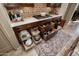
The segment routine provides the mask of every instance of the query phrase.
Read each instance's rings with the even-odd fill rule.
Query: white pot
[[[16,17],[17,21],[21,21],[22,19],[22,17],[18,17],[17,19]]]
[[[41,16],[46,16],[47,13],[45,12],[40,13]]]
[[[25,43],[26,46],[30,46],[32,44],[32,40],[30,39],[28,39]]]
[[[27,30],[24,30],[20,32],[20,37],[22,41],[26,40],[26,39],[31,37],[31,36],[28,32]],[[25,35],[25,37],[22,36]]]

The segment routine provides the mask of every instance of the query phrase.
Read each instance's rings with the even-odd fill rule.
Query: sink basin
[[[38,15],[34,15],[36,16],[32,16],[37,19],[41,19],[51,17],[53,16],[48,15],[44,16]]]

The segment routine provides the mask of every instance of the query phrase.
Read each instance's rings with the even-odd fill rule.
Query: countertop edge
[[[52,17],[48,17],[48,18],[40,19],[40,20],[36,19],[37,18],[31,17],[31,18],[28,18],[28,19],[31,19],[35,21],[30,21],[30,22],[27,21],[21,21],[21,22],[12,23],[12,22],[10,23],[10,27],[14,28],[13,27],[17,27],[17,26],[20,26],[25,24],[28,24],[33,22],[43,21],[43,20],[47,20],[47,19],[55,18],[55,17],[58,17],[63,15],[51,15]],[[27,19],[27,18],[26,18]],[[33,19],[32,18],[33,18]],[[35,20],[34,19],[35,19]]]

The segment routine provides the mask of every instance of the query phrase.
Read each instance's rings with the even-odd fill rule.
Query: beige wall
[[[20,9],[24,11],[23,16],[24,18],[28,16],[38,15],[39,14],[44,11],[47,12],[51,11],[51,8],[49,7],[47,7],[46,3],[35,3],[35,5],[34,3],[35,7],[24,7]],[[61,18],[63,18],[67,9],[68,3],[62,3],[61,8],[58,8],[58,13],[62,15],[63,17]],[[14,12],[16,9],[13,10]],[[9,9],[9,11],[10,11],[10,10]],[[11,10],[11,11],[12,11],[12,10]]]
[[[59,14],[62,15],[62,20],[64,18],[68,5],[68,3],[62,3],[61,7],[59,11]]]
[[[34,3],[34,7],[23,7],[19,9],[24,11],[23,12],[22,16],[25,18],[29,16],[39,15],[41,12],[47,12],[51,11],[51,8],[49,7],[47,7],[46,3]],[[13,9],[11,10],[8,11],[12,11],[16,12],[16,9]]]
[[[70,3],[68,6],[66,13],[64,17],[64,18],[66,21],[67,24],[69,20],[70,21],[78,5],[77,3]]]
[[[24,7],[20,9],[24,11],[23,16],[24,18],[28,16],[33,16],[33,15],[37,15],[40,14],[40,13],[45,11],[45,12],[48,12],[51,11],[51,8],[50,7],[47,7],[47,5],[45,3],[35,3],[34,5],[35,5],[35,7]],[[61,14],[63,17],[62,18],[64,17],[64,15],[67,9],[68,3],[62,3],[61,8],[56,9],[58,10],[58,13]],[[12,10],[11,11],[15,11],[16,9]],[[10,10],[9,11],[10,11]]]

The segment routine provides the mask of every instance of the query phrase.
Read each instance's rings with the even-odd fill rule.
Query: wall
[[[48,8],[46,3],[35,3],[34,6],[36,7],[24,7],[20,9],[23,10],[23,14],[22,14],[24,18],[28,16],[31,16],[40,14],[42,12],[47,12],[47,13],[52,10],[51,9],[49,6]],[[58,8],[58,13],[62,15],[63,17],[61,18],[63,18],[67,9],[68,3],[62,3],[61,8]],[[15,11],[14,9],[13,11]]]
[[[62,5],[59,11],[59,14],[62,15],[62,20],[64,18],[68,5],[68,3],[62,3]]]
[[[66,13],[64,17],[64,18],[66,21],[67,24],[71,19],[78,5],[77,3],[70,3],[68,6]]]
[[[47,4],[46,3],[36,3],[34,4],[34,7],[22,7],[22,8],[20,8],[20,10],[23,10],[23,14],[22,15],[25,18],[29,16],[37,15],[40,14],[41,12],[48,12],[51,11],[51,8],[50,7],[47,7]],[[16,9],[12,10],[11,11],[15,12],[16,11]],[[9,11],[10,11],[10,10]]]
[[[34,8],[30,7],[25,7],[23,8],[24,14],[23,16],[25,17],[28,16],[38,15],[42,12],[49,12],[51,9],[48,7],[46,7],[46,4],[36,3],[38,4],[33,4],[36,6]]]

